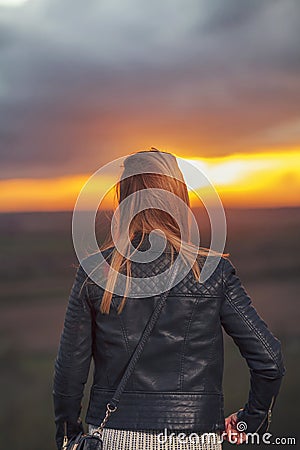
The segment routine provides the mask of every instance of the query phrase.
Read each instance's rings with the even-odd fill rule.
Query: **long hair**
[[[116,233],[121,238],[117,248],[113,248],[110,261],[110,265],[105,288],[100,307],[101,313],[109,313],[114,287],[117,281],[118,274],[125,266],[127,279],[125,292],[122,300],[118,308],[118,314],[122,311],[124,307],[131,277],[130,242],[136,234],[140,235],[141,243],[146,235],[154,230],[160,230],[165,236],[171,251],[171,261],[173,261],[174,254],[180,251],[188,265],[189,263],[197,281],[200,277],[200,270],[195,255],[208,255],[209,249],[192,245],[190,241],[190,224],[187,216],[178,205],[184,203],[189,209],[190,205],[188,190],[182,173],[178,166],[176,157],[170,153],[164,152],[151,148],[151,150],[138,152],[128,156],[125,160],[122,174],[116,186],[117,200],[119,204],[126,200],[126,208],[120,210]],[[142,201],[140,196],[132,195],[146,189],[152,198],[151,207],[142,209],[138,203]],[[101,247],[99,251],[114,247],[113,239],[110,235]],[[127,222],[128,217],[132,218],[128,230],[129,239],[122,239]],[[173,195],[158,195],[162,190],[169,192]],[[179,198],[178,202],[174,200],[174,195]],[[179,217],[179,224],[174,217]],[[135,214],[140,207],[141,211]]]

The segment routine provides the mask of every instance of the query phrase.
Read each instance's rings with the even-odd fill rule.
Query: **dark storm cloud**
[[[270,146],[298,143],[300,136],[294,131],[292,141],[287,131],[290,123],[295,124],[299,117],[300,86],[298,48],[299,41],[300,3],[296,0],[277,1],[203,0],[177,0],[167,1],[113,0],[80,2],[72,0],[30,0],[19,8],[0,7],[0,123],[1,177],[51,176],[93,170],[110,159],[145,146],[181,148],[189,155],[214,155],[236,151],[251,151],[251,144]],[[278,141],[274,142],[274,130],[279,127]]]
[[[216,0],[212,2],[207,2],[207,20],[203,27],[206,32],[219,32],[223,30],[227,30],[232,28],[236,28],[244,25],[254,18],[256,18],[270,3],[274,4],[274,0],[267,0],[263,1],[259,0],[252,0],[247,2],[232,0]]]

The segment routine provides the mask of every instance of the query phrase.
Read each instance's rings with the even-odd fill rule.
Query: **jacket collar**
[[[162,237],[156,233],[152,233],[150,239],[150,233],[146,233],[143,238],[143,233],[141,232],[137,232],[134,236],[131,241],[132,245],[140,251],[145,251],[150,250],[151,252],[155,252],[160,253],[162,248],[164,244],[163,237]],[[164,251],[165,252],[169,253],[171,251],[171,247],[169,242],[167,241]]]

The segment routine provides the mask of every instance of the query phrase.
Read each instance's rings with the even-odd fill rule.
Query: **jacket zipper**
[[[259,431],[266,420],[267,418],[267,424],[268,422],[267,428],[265,432],[267,432],[269,429],[271,423],[272,417],[272,408],[274,403],[275,397],[276,396],[272,396],[271,402],[267,413],[266,415],[259,426],[256,430],[255,433],[257,433]]]
[[[266,431],[266,433],[269,429],[271,423],[272,417],[272,408],[274,403],[275,397],[276,396],[273,396],[271,402],[268,412],[268,425]]]
[[[67,423],[65,420],[64,425],[64,433],[63,444],[61,450],[67,450],[68,441],[67,432]]]

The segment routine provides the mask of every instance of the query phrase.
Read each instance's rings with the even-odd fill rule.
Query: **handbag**
[[[130,358],[125,371],[117,387],[111,400],[107,403],[105,416],[98,428],[97,428],[91,433],[85,433],[81,431],[75,436],[70,439],[68,439],[66,431],[61,450],[103,450],[103,443],[102,436],[103,430],[111,414],[117,410],[121,395],[125,389],[127,382],[133,371],[142,353],[144,347],[153,329],[166,302],[167,298],[175,280],[178,270],[178,257],[174,264],[172,273],[167,284],[167,290],[162,294],[153,311],[140,338],[138,343]]]

